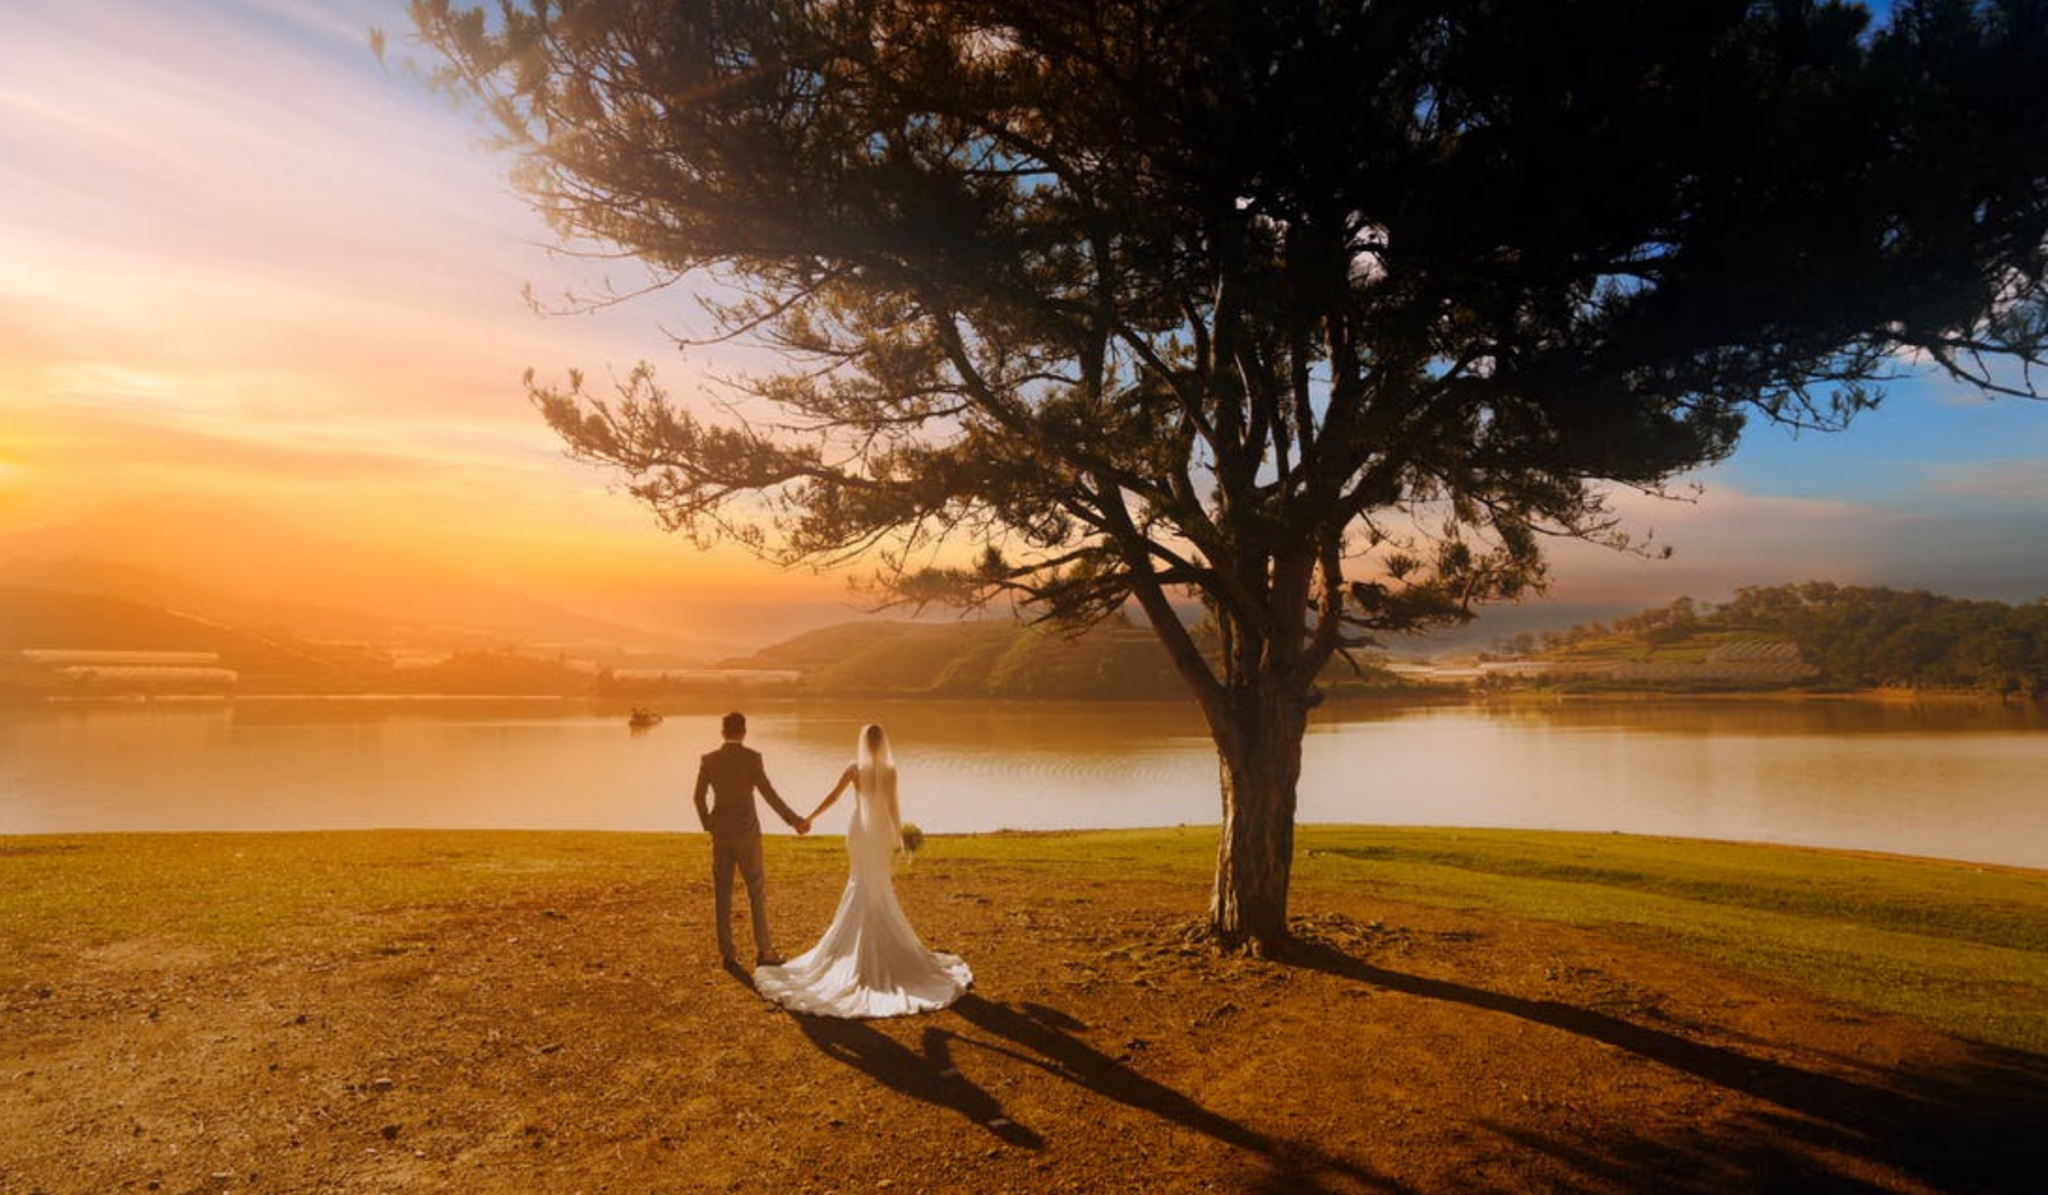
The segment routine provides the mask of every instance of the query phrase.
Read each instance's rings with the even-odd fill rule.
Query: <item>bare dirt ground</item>
[[[951,1011],[915,1019],[851,1023],[799,1019],[769,1006],[714,961],[707,883],[689,876],[405,910],[340,946],[213,955],[142,942],[50,964],[28,986],[0,992],[0,1192],[1203,1192],[2041,1192],[2048,1185],[2048,1062],[1957,1042],[1911,1022],[1863,1014],[1624,939],[1544,924],[1310,893],[1295,901],[1306,949],[1286,964],[1221,957],[1182,942],[1190,892],[1117,877],[1049,892],[1027,871],[921,862],[898,880],[904,903],[930,943],[965,954],[977,971],[977,988]],[[836,879],[775,882],[775,921],[791,951],[830,917]]]

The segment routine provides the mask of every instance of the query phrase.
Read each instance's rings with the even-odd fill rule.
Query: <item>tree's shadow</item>
[[[1307,1195],[1329,1190],[1326,1179],[1341,1176],[1367,1188],[1391,1191],[1406,1190],[1350,1162],[1328,1156],[1310,1146],[1275,1140],[1211,1110],[1186,1095],[1141,1074],[1077,1036],[1087,1026],[1056,1009],[1032,1003],[1009,1006],[969,992],[950,1009],[979,1033],[961,1033],[935,1026],[922,1031],[919,1051],[906,1047],[864,1022],[796,1015],[801,1030],[825,1055],[855,1068],[889,1088],[954,1111],[1011,1144],[1034,1150],[1046,1146],[1043,1135],[1010,1119],[992,1095],[965,1079],[953,1061],[956,1045],[973,1048],[1021,1062],[1086,1091],[1201,1134],[1264,1160],[1269,1172],[1258,1189]]]
[[[1705,1043],[1570,1004],[1517,997],[1444,980],[1420,977],[1379,967],[1324,943],[1300,941],[1287,962],[1386,990],[1505,1015],[1600,1042],[1765,1103],[1774,1110],[1756,1118],[1763,1137],[1744,1150],[1723,1141],[1658,1141],[1628,1137],[1604,1142],[1559,1142],[1511,1126],[1488,1126],[1506,1138],[1557,1158],[1587,1177],[1622,1188],[1674,1191],[1861,1192],[1895,1189],[1852,1174],[1821,1169],[1816,1159],[1830,1154],[1863,1160],[1913,1176],[1942,1191],[2037,1193],[2048,1184],[2048,1059],[1984,1046],[1975,1066],[1935,1073],[1868,1069],[1868,1081],[1812,1071],[1734,1049]]]
[[[1595,1136],[1568,1139],[1520,1125],[1479,1122],[1508,1149],[1551,1158],[1588,1189],[1702,1195],[1737,1190],[1765,1195],[1867,1195],[1895,1191],[1901,1174],[1938,1191],[2000,1195],[2040,1191],[2048,1174],[2048,1059],[1984,1047],[1972,1066],[1935,1071],[1892,1070],[1846,1061],[1839,1074],[1807,1069],[1728,1045],[1711,1044],[1567,1003],[1531,999],[1386,969],[1322,943],[1303,940],[1287,958],[1289,964],[1392,992],[1515,1018],[1610,1046],[1759,1102],[1764,1108],[1740,1123],[1752,1131],[1731,1133],[1727,1124],[1659,1136],[1632,1132],[1623,1124]],[[1012,1146],[1036,1150],[1047,1146],[1045,1134],[1012,1120],[994,1096],[965,1077],[954,1061],[962,1050],[978,1050],[1025,1064],[1074,1087],[1228,1146],[1266,1168],[1251,1190],[1304,1195],[1340,1190],[1406,1191],[1405,1185],[1311,1144],[1273,1138],[1153,1079],[1084,1040],[1087,1025],[1056,1009],[1033,1003],[1004,1004],[970,992],[951,1008],[952,1018],[925,1026],[914,1050],[864,1022],[796,1015],[793,1019],[822,1053],[903,1094],[952,1111]]]

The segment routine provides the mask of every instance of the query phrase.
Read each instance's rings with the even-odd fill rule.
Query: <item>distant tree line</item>
[[[1740,588],[1727,603],[1712,606],[1687,597],[1606,623],[1585,624],[1540,637],[1545,653],[1567,652],[1618,636],[1665,643],[1710,634],[1748,633],[1791,640],[1828,686],[1850,688],[1894,686],[1977,690],[2048,698],[2048,598],[2014,606],[1995,601],[1960,599],[1918,590],[1847,586],[1815,581],[1788,585]]]

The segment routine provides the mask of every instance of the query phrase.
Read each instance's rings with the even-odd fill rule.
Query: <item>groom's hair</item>
[[[747,727],[747,723],[745,715],[739,712],[730,712],[723,716],[721,726],[723,736],[729,738],[737,738],[745,735]]]

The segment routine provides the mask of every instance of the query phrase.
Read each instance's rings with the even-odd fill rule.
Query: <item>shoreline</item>
[[[1295,866],[1317,856],[1319,847],[1301,841],[1331,834],[1432,837],[1451,842],[1467,839],[1510,838],[1551,844],[1555,849],[1621,843],[1662,844],[1681,848],[1810,856],[1815,858],[1952,869],[2048,881],[2048,867],[1861,848],[1748,839],[1689,837],[1669,834],[1503,826],[1377,824],[1357,822],[1297,822]],[[248,828],[0,831],[0,858],[21,849],[36,850],[53,841],[114,842],[125,840],[292,839],[450,839],[463,838],[517,840],[573,839],[681,841],[690,849],[710,840],[707,832],[691,829],[609,829],[605,828],[420,826],[391,825],[374,827],[261,829]],[[1145,825],[927,832],[925,841],[935,844],[1023,842],[1076,843],[1086,849],[1090,838],[1106,843],[1155,835],[1194,835],[1213,842],[1221,823],[1189,822],[1166,826]],[[801,837],[765,826],[764,842],[838,843],[844,835],[823,831]]]
[[[40,694],[0,692],[0,710],[41,707],[74,708],[162,705],[231,706],[242,704],[318,705],[396,705],[531,704],[628,711],[635,707],[708,711],[722,710],[738,699],[759,707],[826,705],[854,702],[948,706],[1057,707],[1089,706],[1132,707],[1192,706],[1192,697],[997,697],[897,692],[872,693],[808,691],[740,685],[730,689],[695,691],[651,698],[569,693],[425,693],[403,692]],[[1484,686],[1423,683],[1399,690],[1354,692],[1336,688],[1322,695],[1320,707],[1385,707],[1583,702],[1849,701],[1891,705],[1956,704],[2048,709],[2048,697],[1961,689],[1886,687],[1852,689],[1782,688],[1737,689],[1569,688],[1523,685],[1491,689]]]

